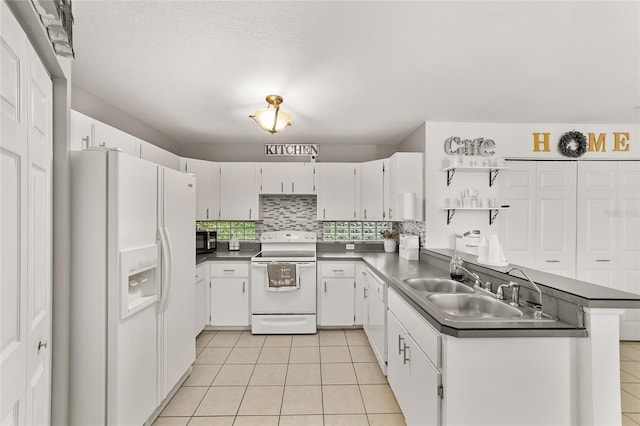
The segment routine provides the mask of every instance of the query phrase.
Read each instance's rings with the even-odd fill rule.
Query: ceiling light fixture
[[[285,128],[291,125],[291,115],[285,112],[280,110],[280,105],[283,101],[282,97],[278,95],[267,95],[266,100],[268,104],[267,108],[258,110],[253,114],[249,116],[254,119],[261,128],[271,133],[271,134],[282,131]]]

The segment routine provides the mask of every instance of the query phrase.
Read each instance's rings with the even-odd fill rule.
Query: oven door
[[[252,314],[315,314],[316,310],[316,262],[293,262],[297,267],[297,278],[299,281],[299,288],[294,289],[287,291],[271,291],[267,290],[268,285],[267,266],[270,262],[264,262],[252,261],[251,286],[251,300]],[[288,263],[284,258],[280,263]]]

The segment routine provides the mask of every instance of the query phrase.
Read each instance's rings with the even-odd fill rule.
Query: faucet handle
[[[510,282],[508,287],[512,288],[512,295],[511,293],[512,298],[511,302],[509,304],[512,306],[518,307],[519,305],[519,293],[520,285],[516,283],[512,282]]]

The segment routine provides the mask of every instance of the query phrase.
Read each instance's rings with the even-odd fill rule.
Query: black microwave
[[[204,253],[208,253],[216,250],[217,242],[217,231],[210,231],[196,230],[196,253],[199,254]]]

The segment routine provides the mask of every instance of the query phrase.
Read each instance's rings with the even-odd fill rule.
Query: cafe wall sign
[[[558,149],[563,156],[574,158],[578,158],[587,152],[607,152],[607,147],[613,152],[628,152],[630,148],[630,132],[613,132],[607,141],[607,133],[602,133],[596,134],[590,131],[586,137],[583,133],[573,130],[565,133],[561,136],[558,142]],[[533,140],[532,152],[550,152],[550,132],[532,132]]]
[[[479,137],[472,140],[468,139],[462,139],[456,136],[447,138],[444,144],[444,150],[447,155],[468,156],[474,156],[489,157],[495,154],[496,143],[492,140]]]

